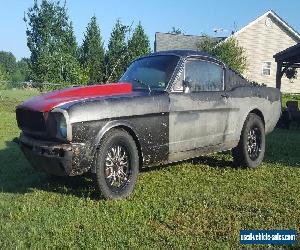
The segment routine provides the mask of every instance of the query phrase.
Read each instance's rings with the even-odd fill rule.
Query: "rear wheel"
[[[257,114],[250,113],[247,118],[244,124],[241,134],[239,143],[236,148],[232,149],[232,153],[235,165],[253,168],[257,167],[262,161],[264,157],[265,149],[265,134],[264,125],[262,120]]]
[[[120,199],[125,198],[131,194],[134,188],[137,178],[139,170],[139,166],[138,151],[135,143],[133,139],[126,131],[119,129],[113,129],[106,134],[101,142],[96,158],[96,183],[99,190],[105,199]]]

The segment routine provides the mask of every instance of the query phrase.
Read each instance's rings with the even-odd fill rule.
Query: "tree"
[[[24,77],[19,69],[16,69],[10,77],[10,80],[14,83],[19,83],[24,81]]]
[[[234,70],[239,73],[242,74],[245,72],[247,64],[247,60],[244,49],[240,46],[239,47],[238,42],[235,38],[231,37],[225,40],[226,41],[219,42],[215,39],[212,38],[208,36],[204,36],[202,40],[197,46],[198,50],[204,51],[216,57],[225,63]]]
[[[0,54],[0,60],[1,72],[2,78],[4,77],[6,81],[19,82],[21,82],[25,80],[25,67],[27,71],[28,70],[28,66],[27,64],[25,65],[23,60],[19,61],[21,62],[16,62],[16,59],[14,55],[10,52],[1,51]]]
[[[103,83],[105,76],[105,52],[100,32],[100,29],[97,23],[97,19],[94,15],[87,27],[86,32],[83,43],[81,49],[81,63],[88,73],[89,83]]]
[[[17,62],[17,68],[20,73],[22,76],[22,81],[29,81],[30,79],[30,67],[29,69],[30,65],[29,66],[30,62],[30,59],[28,58],[22,58],[21,60]]]
[[[1,64],[0,66],[0,83],[1,85],[1,81],[7,81],[8,80],[8,76],[7,73],[2,66]]]
[[[8,79],[9,81],[8,76],[6,72],[3,68],[1,64],[0,65],[0,90],[8,88],[7,87],[7,82],[5,81],[8,81]]]
[[[106,82],[112,82],[116,81],[121,77],[125,70],[127,65],[126,60],[127,56],[126,54],[127,48],[125,39],[128,32],[128,26],[122,25],[119,19],[118,19],[113,29],[108,45],[108,50],[106,56]]]
[[[65,5],[61,6],[59,2],[51,2],[46,0],[42,0],[41,4],[39,5],[37,0],[34,0],[34,6],[28,10],[27,16],[24,20],[27,24],[27,44],[31,52],[30,61],[30,67],[33,81],[42,82],[51,82],[69,84],[78,84],[84,82],[86,78],[79,64],[78,48],[74,34],[72,24],[69,19]]]
[[[141,56],[143,56],[149,54],[151,51],[149,39],[144,30],[140,22],[139,22],[132,35],[128,42],[128,63]]]
[[[296,68],[289,67],[285,72],[285,76],[291,81],[294,81],[292,80],[297,79],[297,73],[298,73]]]
[[[14,55],[10,52],[0,51],[0,64],[2,68],[8,75],[12,75],[13,73],[16,69],[16,59]]]

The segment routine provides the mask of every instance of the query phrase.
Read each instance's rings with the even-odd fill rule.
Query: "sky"
[[[299,17],[300,1],[296,0],[282,1],[284,0],[229,0],[225,1],[181,0],[111,0],[107,1],[95,0],[67,0],[67,6],[70,19],[73,23],[74,29],[78,44],[82,43],[86,27],[92,16],[96,16],[100,27],[102,36],[106,45],[107,45],[112,29],[118,17],[123,24],[135,26],[140,20],[149,38],[152,49],[154,42],[155,32],[167,32],[171,31],[172,27],[180,28],[185,34],[194,35],[208,34],[214,36],[228,36],[232,30],[239,29],[271,9],[275,12],[291,26],[300,33],[300,21]],[[33,0],[0,0],[1,5],[0,14],[0,28],[1,32],[0,45],[0,50],[10,51],[15,55],[18,60],[24,57],[29,57],[30,53],[26,44],[26,25],[23,19],[26,12],[33,4]],[[223,32],[213,33],[216,28],[218,29],[223,28]]]

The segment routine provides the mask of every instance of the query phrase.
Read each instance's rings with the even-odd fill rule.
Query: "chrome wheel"
[[[120,199],[128,197],[133,191],[137,180],[139,169],[139,152],[133,137],[126,131],[122,129],[113,128],[104,135],[99,145],[95,159],[95,168],[96,172],[94,177],[98,188],[102,197],[106,199]]]
[[[105,157],[105,178],[107,183],[111,188],[116,189],[122,189],[129,181],[131,172],[130,167],[130,159],[129,153],[126,147],[122,145],[118,144],[117,145],[113,145],[107,152],[106,156]]]
[[[258,127],[254,127],[249,130],[247,137],[247,151],[250,158],[250,159],[254,161],[255,160],[259,157],[261,150],[261,146],[262,138],[260,129]]]

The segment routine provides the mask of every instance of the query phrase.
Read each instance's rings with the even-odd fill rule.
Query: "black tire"
[[[232,154],[235,166],[238,166],[251,168],[255,168],[260,165],[264,157],[265,149],[265,131],[263,122],[261,118],[256,114],[250,113],[246,119],[241,133],[240,140],[237,146],[232,150]]]
[[[122,199],[128,197],[132,193],[137,180],[139,169],[139,159],[138,152],[135,141],[133,139],[125,130],[119,129],[112,129],[103,136],[105,137],[101,140],[99,149],[97,150],[97,154],[95,158],[96,176],[95,175],[96,184],[103,198],[108,199]]]

